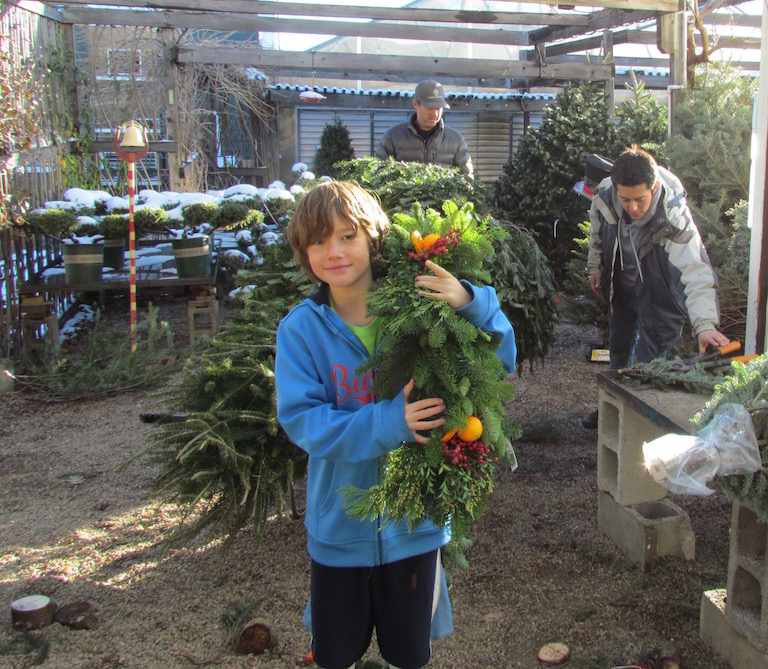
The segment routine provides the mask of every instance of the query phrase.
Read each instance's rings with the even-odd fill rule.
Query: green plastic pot
[[[119,270],[123,268],[125,264],[125,260],[126,240],[122,239],[104,239],[104,266]]]
[[[104,246],[100,244],[66,244],[62,246],[66,279],[67,283],[93,283],[101,281],[104,262]]]
[[[211,245],[209,236],[202,236],[171,240],[177,269],[178,278],[194,278],[211,276]]]

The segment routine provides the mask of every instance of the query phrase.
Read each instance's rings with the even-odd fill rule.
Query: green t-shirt
[[[381,339],[382,323],[382,319],[377,317],[372,323],[366,326],[355,326],[344,321],[350,329],[363,344],[369,355],[373,355]],[[332,298],[329,292],[329,302],[332,309],[336,312],[335,306]]]
[[[381,325],[382,319],[377,317],[372,323],[366,326],[355,326],[348,323],[347,324],[351,331],[355,334],[365,347],[369,355],[373,355],[381,339]]]

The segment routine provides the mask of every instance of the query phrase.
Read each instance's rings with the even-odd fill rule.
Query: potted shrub
[[[67,283],[90,283],[100,281],[103,267],[104,245],[93,241],[89,238],[78,237],[76,233],[80,225],[76,214],[69,210],[63,209],[46,209],[34,211],[25,215],[25,221],[32,231],[56,240],[61,243],[62,253]]]
[[[125,258],[125,252],[128,240],[130,223],[127,216],[120,214],[107,214],[99,223],[99,230],[104,239],[104,265],[118,270],[124,268]]]
[[[182,215],[184,226],[181,235],[172,241],[179,277],[208,276],[211,270],[211,248],[213,235],[216,230],[234,231],[252,229],[258,226],[264,219],[261,211],[252,207],[250,203],[234,200],[226,200],[219,204],[211,202],[192,203],[182,208]]]
[[[170,220],[168,214],[164,209],[152,207],[144,207],[134,211],[134,223],[135,235],[136,241],[150,234],[163,234],[172,235],[170,228]]]
[[[188,278],[210,276],[212,255],[211,250],[211,235],[207,234],[206,229],[212,229],[219,207],[215,202],[201,202],[190,204],[182,208],[182,215],[184,224],[180,235],[171,240],[177,269],[177,273],[180,278]]]

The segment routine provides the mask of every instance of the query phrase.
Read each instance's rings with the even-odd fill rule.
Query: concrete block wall
[[[768,525],[758,522],[756,511],[748,504],[734,502],[732,512],[725,615],[734,629],[742,634],[762,653],[768,653]]]
[[[655,481],[646,469],[642,448],[643,443],[662,436],[667,433],[639,412],[629,407],[626,400],[601,387],[599,393],[598,451],[597,457],[598,481],[598,489],[608,493],[622,506],[627,506],[660,500],[666,496],[667,490]]]

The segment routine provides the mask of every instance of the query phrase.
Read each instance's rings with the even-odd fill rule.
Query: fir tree
[[[680,132],[667,141],[666,152],[670,168],[682,182],[688,195],[688,204],[706,247],[711,262],[722,285],[720,297],[721,310],[727,317],[720,328],[731,338],[743,338],[746,325],[746,275],[732,263],[734,246],[743,245],[740,240],[734,240],[736,204],[749,198],[750,155],[745,149],[751,142],[753,102],[757,91],[757,80],[743,76],[728,66],[708,65],[698,76],[696,89],[688,92],[675,110]]]
[[[569,88],[558,94],[555,103],[546,109],[544,120],[539,128],[528,132],[522,139],[514,157],[505,164],[503,173],[496,183],[494,203],[501,217],[529,230],[548,259],[557,282],[561,283],[566,275],[565,268],[573,250],[579,223],[584,222],[589,206],[588,201],[573,191],[573,186],[583,175],[585,158],[592,153],[606,154],[614,144],[614,127],[604,95],[594,83]]]
[[[617,125],[616,130],[616,141],[608,157],[614,159],[626,148],[635,144],[648,151],[660,162],[664,163],[663,144],[667,140],[668,130],[668,113],[667,108],[658,102],[653,96],[652,91],[647,90],[643,82],[637,80],[634,71],[631,71],[632,83],[626,84],[626,88],[632,93],[632,97],[622,102],[616,110],[615,116]]]
[[[145,455],[162,469],[153,489],[155,495],[172,498],[187,507],[184,523],[173,538],[184,541],[206,529],[230,537],[248,523],[262,536],[268,515],[285,510],[293,482],[303,476],[307,458],[305,453],[293,445],[278,425],[275,411],[274,358],[277,325],[284,314],[314,288],[293,258],[289,243],[283,238],[262,253],[266,256],[264,264],[238,274],[238,281],[244,288],[242,310],[234,314],[227,328],[213,339],[209,350],[188,362],[182,381],[175,389],[171,406],[183,419],[162,421]]]
[[[334,124],[326,124],[320,138],[320,145],[316,153],[314,161],[314,170],[317,176],[327,176],[336,177],[334,165],[339,162],[353,160],[354,152],[349,131],[339,118]]]
[[[616,111],[616,141],[608,157],[614,158],[625,148],[633,144],[637,144],[657,157],[664,152],[659,144],[665,141],[667,134],[667,110],[654,99],[651,92],[646,90],[644,84],[636,80],[633,73],[633,83],[626,87],[633,93],[633,97],[621,103]],[[584,221],[578,224],[580,234],[575,236],[573,252],[566,265],[567,271],[562,283],[565,295],[563,313],[570,320],[577,323],[597,325],[603,336],[603,345],[607,348],[608,326],[605,301],[593,294],[587,284],[586,264],[589,246],[590,221],[587,214]]]

